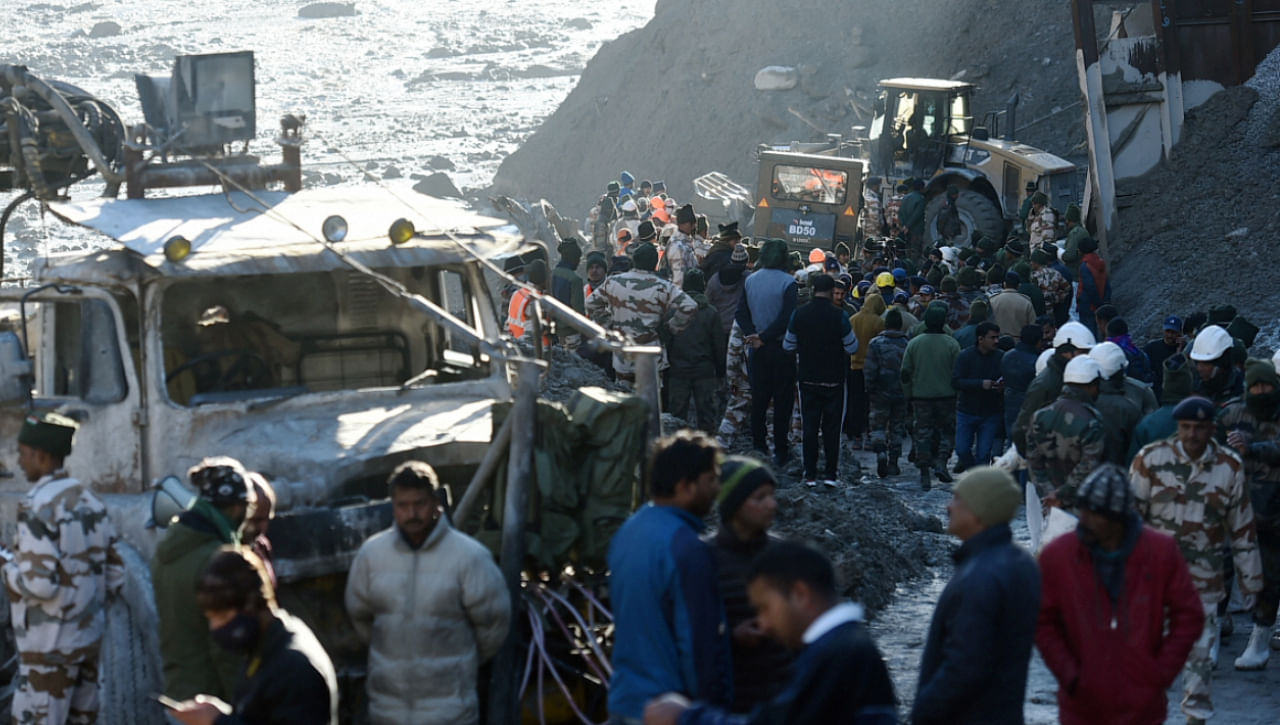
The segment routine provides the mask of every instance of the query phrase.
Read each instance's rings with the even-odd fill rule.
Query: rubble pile
[[[1274,285],[1269,275],[1257,273],[1274,266],[1274,241],[1280,234],[1280,187],[1276,183],[1280,157],[1280,51],[1276,49],[1258,68],[1254,79],[1245,85],[1220,91],[1202,105],[1187,112],[1181,140],[1167,162],[1139,179],[1127,180],[1118,186],[1120,236],[1110,242],[1107,252],[1113,266],[1113,298],[1138,336],[1155,331],[1163,315],[1188,313],[1221,302],[1231,302],[1241,314],[1263,328],[1254,353],[1269,357],[1280,333],[1274,319]]]
[[[782,537],[806,542],[827,553],[835,567],[841,595],[860,602],[874,613],[889,604],[899,584],[929,572],[930,568],[946,563],[952,540],[944,534],[942,521],[935,516],[918,513],[904,504],[902,495],[877,481],[833,489],[808,489],[789,476],[784,476],[777,494],[778,510],[774,532]]]
[[[938,3],[932,0],[819,0],[813,3],[781,4],[767,0],[662,0],[648,25],[604,45],[586,67],[576,87],[550,118],[501,165],[494,182],[495,191],[533,198],[544,197],[564,211],[580,215],[603,191],[604,184],[625,167],[639,178],[664,179],[677,200],[693,199],[692,178],[716,169],[753,188],[756,144],[824,140],[827,133],[849,133],[852,127],[869,125],[877,80],[903,76],[951,78],[977,83],[975,116],[1004,109],[1009,97],[1018,94],[1018,138],[1063,156],[1080,158],[1084,137],[1069,4],[1045,0],[1011,3],[983,0]]]

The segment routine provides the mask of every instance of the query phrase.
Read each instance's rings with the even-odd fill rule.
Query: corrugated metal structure
[[[1255,68],[1280,41],[1280,0],[1072,0],[1079,77],[1085,102],[1090,159],[1090,183],[1086,193],[1086,205],[1100,240],[1116,232],[1116,180],[1143,175],[1162,161],[1179,140],[1185,111],[1204,102],[1221,88],[1242,84],[1253,76]]]

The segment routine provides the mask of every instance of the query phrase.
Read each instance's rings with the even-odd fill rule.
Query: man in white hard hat
[[[1126,370],[1128,363],[1124,350],[1114,342],[1104,342],[1095,346],[1088,356],[1098,362],[1102,375],[1098,397],[1094,404],[1102,417],[1105,443],[1104,460],[1120,466],[1127,466],[1129,462],[1128,451],[1133,432],[1143,415],[1142,410],[1126,396]]]
[[[1060,396],[1051,404],[1037,411],[1026,434],[1027,460],[1031,480],[1046,507],[1060,506],[1070,511],[1075,505],[1075,492],[1086,477],[1103,462],[1105,442],[1101,416],[1095,405],[1103,375],[1098,362],[1087,355],[1079,355],[1068,361],[1063,372],[1063,386]]]
[[[1011,433],[1011,437],[1021,455],[1027,456],[1026,438],[1033,414],[1056,400],[1062,390],[1064,370],[1069,361],[1077,356],[1086,355],[1096,342],[1092,333],[1080,322],[1066,322],[1056,332],[1053,339],[1054,354],[1049,358],[1044,370],[1038,373],[1027,390],[1026,398]]]
[[[1231,399],[1242,396],[1243,390],[1243,376],[1233,363],[1231,357],[1234,340],[1228,331],[1219,325],[1208,325],[1196,335],[1189,355],[1199,375],[1198,394],[1208,399],[1220,408]]]

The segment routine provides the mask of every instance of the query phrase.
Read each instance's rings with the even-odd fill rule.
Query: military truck
[[[109,106],[75,87],[45,82],[22,67],[0,65],[0,100],[24,113],[1,116],[23,154],[0,148],[0,189],[22,189],[0,216],[0,241],[13,208],[35,197],[52,217],[98,238],[34,260],[27,276],[6,278],[0,288],[0,536],[13,540],[18,503],[29,488],[16,461],[16,433],[30,411],[55,410],[81,423],[66,469],[103,496],[120,536],[128,574],[123,597],[110,603],[103,652],[103,723],[164,723],[163,710],[149,696],[162,688],[149,560],[167,522],[195,496],[183,486],[187,469],[208,455],[230,455],[267,476],[278,495],[278,514],[270,528],[280,603],[309,623],[334,661],[339,677],[343,723],[360,722],[365,652],[347,621],[342,599],[346,572],[363,540],[392,523],[385,480],[397,464],[412,459],[430,462],[454,493],[488,476],[509,449],[508,498],[528,485],[539,362],[506,335],[488,291],[498,260],[535,249],[510,222],[470,212],[459,203],[375,185],[324,189],[301,189],[301,117],[287,116],[281,123],[282,163],[269,165],[228,147],[252,139],[252,55],[180,56],[169,84],[139,79],[148,123],[125,130]],[[523,554],[521,517],[503,526],[501,563],[510,585],[518,586]],[[622,353],[623,339],[593,326],[552,299],[534,294],[557,318]],[[635,358],[656,419],[657,349],[628,348]],[[68,188],[97,173],[106,179],[102,197],[70,198]],[[220,191],[185,195],[154,190],[204,185]],[[494,429],[495,406],[504,406],[506,435]],[[520,670],[508,665],[510,688],[515,690]],[[522,385],[512,392],[517,366]]]

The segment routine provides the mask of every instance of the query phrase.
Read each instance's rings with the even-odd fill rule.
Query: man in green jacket
[[[151,562],[151,571],[159,620],[158,625],[165,694],[181,702],[201,694],[213,695],[225,701],[231,701],[243,664],[242,658],[231,654],[211,639],[208,623],[196,601],[196,590],[202,573],[213,555],[224,545],[239,545],[238,532],[254,502],[245,467],[238,461],[228,457],[205,458],[189,470],[188,477],[200,496],[191,508],[179,516],[160,541]]]
[[[1087,354],[1096,343],[1094,336],[1080,322],[1068,322],[1059,328],[1053,338],[1054,354],[1049,358],[1047,366],[1034,379],[1028,389],[1024,403],[1015,422],[1011,437],[1021,455],[1027,456],[1026,437],[1034,414],[1040,409],[1053,403],[1062,391],[1063,375],[1066,364],[1075,357]]]
[[[925,184],[921,179],[912,179],[909,183],[910,193],[903,199],[899,212],[899,223],[906,230],[909,247],[908,256],[917,259],[923,258],[926,245],[925,236],[925,216],[927,200],[924,194]]]
[[[960,345],[944,328],[947,312],[947,303],[936,301],[929,305],[924,314],[925,332],[910,340],[903,357],[901,372],[904,393],[913,410],[917,463],[921,486],[926,491],[931,489],[931,466],[941,482],[948,483],[952,480],[946,468],[955,436],[956,406],[952,377],[955,361],[960,352]]]

